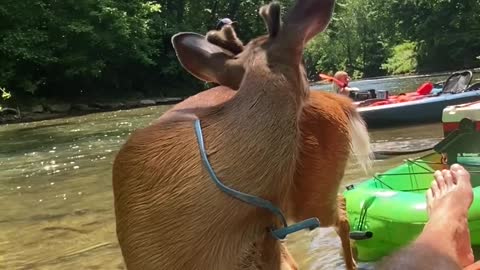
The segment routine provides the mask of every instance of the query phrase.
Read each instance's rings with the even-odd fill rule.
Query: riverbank
[[[131,99],[123,102],[117,101],[109,101],[101,100],[88,102],[84,101],[72,102],[44,100],[35,102],[21,103],[23,104],[15,107],[16,103],[11,103],[15,106],[4,106],[0,113],[0,125],[16,123],[32,122],[60,118],[90,114],[92,113],[131,109],[159,105],[166,105],[175,104],[183,100],[185,97],[159,97],[155,98]]]
[[[0,102],[7,109],[0,113],[0,125],[4,124],[39,121],[59,118],[84,115],[92,113],[131,109],[150,106],[175,104],[183,100],[188,96],[188,92],[180,89],[176,92],[186,97],[169,97],[161,96],[154,97],[137,93],[132,93],[128,96],[105,97],[95,96],[84,96],[72,99],[72,98],[64,100],[58,99],[36,98],[32,96],[19,98],[14,97],[6,103]],[[350,82],[352,86],[362,89],[387,89],[393,93],[400,90],[414,90],[426,80],[430,80],[434,81],[444,80],[455,71],[449,72],[441,72],[429,74],[418,74],[387,76],[366,78]],[[330,88],[330,84],[320,84],[317,82],[313,82],[310,87],[315,90],[324,90]],[[480,69],[473,69],[474,77],[471,83],[472,84],[480,81]]]

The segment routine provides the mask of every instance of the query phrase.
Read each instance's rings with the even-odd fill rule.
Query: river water
[[[94,114],[84,116],[29,123],[16,124],[0,126],[0,269],[125,269],[115,234],[111,179],[112,162],[116,152],[132,131],[145,126],[160,116],[170,106],[156,106],[138,109]],[[292,235],[287,242],[301,269],[344,269],[339,240],[333,229],[326,228]],[[436,140],[443,136],[440,122],[426,125],[370,130],[371,137],[377,148],[390,145],[392,141],[405,144],[427,139]],[[352,82],[352,87],[405,90],[413,89],[428,79],[435,81],[446,79],[446,75],[431,77],[386,79]],[[383,160],[376,160],[373,171],[380,172],[401,163],[403,159],[418,155],[406,155]],[[355,164],[349,164],[345,175],[344,186],[367,178]],[[372,264],[360,264],[365,269],[372,269]]]

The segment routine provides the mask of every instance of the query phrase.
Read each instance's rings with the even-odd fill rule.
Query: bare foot
[[[429,217],[429,221],[425,227],[433,228],[441,234],[439,237],[451,237],[451,244],[454,248],[458,263],[463,267],[470,265],[474,262],[474,258],[471,246],[467,215],[473,199],[473,193],[469,174],[461,165],[455,164],[448,170],[436,171],[434,175],[435,179],[432,183],[431,187],[427,192],[427,204]]]

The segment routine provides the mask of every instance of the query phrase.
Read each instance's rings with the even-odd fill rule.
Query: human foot
[[[450,170],[436,171],[434,175],[435,179],[432,183],[431,187],[427,192],[427,203],[429,218],[426,228],[436,227],[444,236],[451,235],[452,246],[454,247],[458,263],[463,267],[472,264],[474,260],[470,239],[467,216],[468,210],[473,200],[473,193],[469,173],[460,165],[455,164],[451,166]]]

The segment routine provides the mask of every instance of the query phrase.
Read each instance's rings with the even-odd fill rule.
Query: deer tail
[[[366,124],[361,116],[358,112],[354,106],[348,109],[349,120],[348,129],[349,127],[350,140],[351,152],[355,157],[358,163],[362,168],[367,175],[372,167],[372,161],[374,156],[370,142],[370,139]]]

